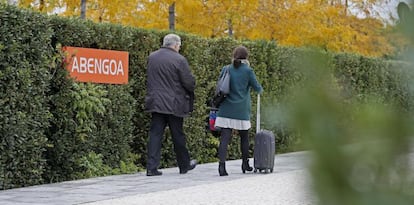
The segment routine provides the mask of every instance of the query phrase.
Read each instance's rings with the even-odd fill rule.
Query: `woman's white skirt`
[[[217,117],[215,123],[215,127],[225,128],[229,128],[239,130],[247,130],[251,128],[251,124],[249,120],[242,120],[227,118],[221,117]]]

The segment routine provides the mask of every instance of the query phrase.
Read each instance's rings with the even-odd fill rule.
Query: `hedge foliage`
[[[0,133],[0,188],[4,189],[111,174],[129,173],[144,169],[146,162],[146,144],[150,115],[144,112],[144,103],[146,76],[146,59],[149,53],[159,48],[166,31],[154,31],[103,23],[99,24],[84,20],[48,16],[0,4]],[[281,122],[272,121],[272,112],[267,111],[289,96],[288,88],[299,84],[303,76],[298,64],[306,50],[282,47],[271,41],[238,41],[229,38],[207,39],[183,33],[178,33],[182,38],[181,53],[186,56],[197,81],[195,109],[191,117],[185,119],[185,130],[188,146],[192,156],[202,163],[215,161],[219,139],[205,130],[206,119],[208,115],[208,100],[212,94],[219,71],[225,65],[230,63],[232,50],[237,45],[242,44],[248,47],[251,53],[250,62],[265,90],[263,97],[262,128],[270,129],[276,134],[278,150],[283,152],[301,148],[301,137]],[[408,86],[399,83],[402,78],[407,78],[402,71],[410,66],[403,63],[391,62],[348,54],[332,54],[332,68],[344,94],[353,100],[364,100],[365,95],[374,93],[386,102],[391,101],[398,102],[403,109],[412,110],[412,102]],[[129,51],[129,83],[125,85],[110,85],[72,82],[64,68],[61,46],[71,46],[102,49]],[[170,133],[166,130],[162,153],[162,167],[176,166]],[[229,147],[229,159],[240,158],[239,141],[236,136]],[[252,124],[255,125],[256,105],[252,107]],[[255,128],[250,131],[252,152]],[[256,95],[252,94],[253,102],[256,102]]]
[[[0,188],[12,188],[26,185],[42,183],[42,177],[47,160],[43,157],[47,141],[46,131],[49,126],[51,115],[48,105],[48,93],[51,79],[50,66],[54,52],[50,44],[53,31],[49,26],[49,19],[39,14],[0,5],[0,82],[0,131],[1,135],[0,152],[0,157]]]

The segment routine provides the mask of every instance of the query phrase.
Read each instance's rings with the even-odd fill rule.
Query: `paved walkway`
[[[268,174],[260,173],[241,174],[241,160],[228,161],[226,165],[229,176],[219,177],[217,169],[219,163],[210,163],[198,165],[195,169],[183,175],[178,174],[178,168],[172,168],[162,169],[163,176],[148,177],[142,172],[134,174],[103,177],[36,186],[0,191],[0,205],[64,205],[68,204],[109,205],[167,204],[191,205],[196,204],[242,204],[305,205],[312,205],[316,203],[308,183],[309,178],[306,168],[308,157],[308,152],[296,152],[285,154],[276,155],[274,171]]]

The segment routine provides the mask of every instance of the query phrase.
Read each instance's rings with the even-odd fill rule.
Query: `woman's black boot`
[[[248,159],[243,159],[242,165],[241,168],[243,173],[245,173],[245,171],[253,171],[253,169],[251,166],[250,168],[249,161]]]
[[[226,176],[229,174],[226,172],[225,163],[226,162],[219,162],[219,166],[218,171],[220,176]]]

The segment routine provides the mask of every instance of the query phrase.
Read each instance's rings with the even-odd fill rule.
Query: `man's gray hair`
[[[165,36],[163,40],[163,46],[165,47],[169,47],[177,44],[181,45],[181,40],[179,36],[175,34],[169,34]]]

